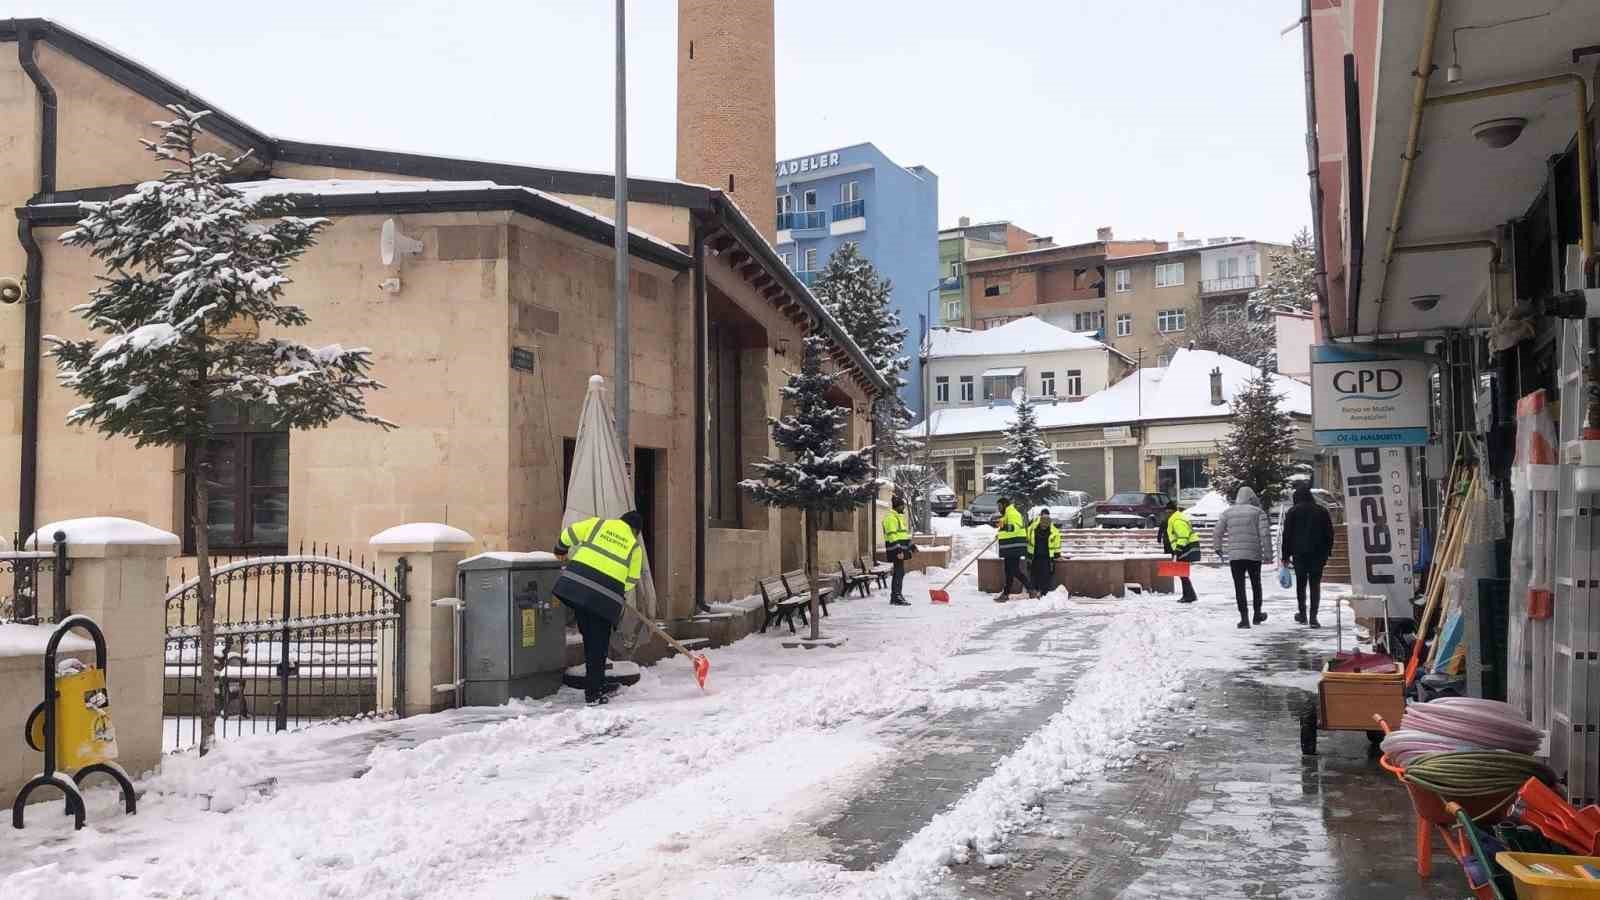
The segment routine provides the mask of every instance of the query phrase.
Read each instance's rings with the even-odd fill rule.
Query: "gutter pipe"
[[[1312,234],[1317,256],[1317,265],[1315,273],[1317,297],[1323,334],[1325,338],[1332,339],[1332,331],[1328,305],[1328,284],[1322,225],[1322,209],[1324,197],[1319,178],[1320,152],[1317,130],[1317,117],[1314,72],[1314,44],[1311,0],[1302,0],[1302,15],[1300,23],[1302,27],[1306,108],[1308,173],[1312,216]]]
[[[33,223],[24,218],[18,222],[18,238],[26,257],[25,266],[22,411],[22,430],[19,466],[18,530],[25,541],[36,528],[39,424],[39,395],[42,316],[41,302],[44,273],[42,252],[33,234]],[[41,109],[39,148],[39,194],[49,194],[55,191],[57,164],[57,96],[52,86],[37,65],[35,39],[28,28],[18,30],[19,62],[38,92]]]

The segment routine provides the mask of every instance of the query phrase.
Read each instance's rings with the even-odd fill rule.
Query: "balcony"
[[[1260,285],[1260,279],[1258,275],[1240,275],[1203,280],[1201,284],[1201,297],[1221,294],[1240,293],[1257,289]]]
[[[811,210],[807,211],[781,212],[777,216],[776,226],[778,231],[809,231],[826,229],[828,222],[827,213],[820,210]]]
[[[865,214],[865,203],[863,199],[833,204],[832,217],[835,222],[857,218],[863,218]]]

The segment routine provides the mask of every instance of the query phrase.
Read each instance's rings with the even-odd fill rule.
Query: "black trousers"
[[[1245,584],[1247,575],[1252,589],[1254,612],[1260,613],[1262,605],[1261,569],[1262,563],[1258,560],[1231,560],[1229,564],[1234,584],[1238,609],[1242,620],[1250,620],[1250,610],[1246,601]]]
[[[1327,559],[1320,559],[1295,557],[1292,561],[1296,579],[1296,590],[1298,611],[1302,614],[1307,613],[1307,598],[1308,590],[1310,596],[1309,619],[1316,619],[1319,612],[1321,579]]]
[[[1022,564],[1024,557],[1020,554],[1002,556],[1004,568],[1005,579],[1001,594],[1008,596],[1011,592],[1011,587],[1013,580],[1021,584],[1024,591],[1030,590],[1030,585]]]
[[[892,563],[891,600],[903,599],[903,582],[905,575],[906,560],[900,555],[895,553]]]
[[[1054,559],[1049,557],[1032,557],[1031,561],[1031,578],[1033,586],[1033,590],[1042,596],[1052,590],[1054,586]]]
[[[590,700],[600,697],[603,691],[608,649],[612,631],[614,626],[607,618],[577,606],[566,604],[574,613],[579,630],[583,640],[586,671],[585,684],[585,697]]]

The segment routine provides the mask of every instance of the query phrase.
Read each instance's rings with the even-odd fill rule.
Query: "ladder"
[[[1600,442],[1583,440],[1587,395],[1585,361],[1590,349],[1586,319],[1563,321],[1561,340],[1559,438],[1562,458],[1556,502],[1555,555],[1551,571],[1552,607],[1549,619],[1531,622],[1535,726],[1549,729],[1551,766],[1566,782],[1568,798],[1576,807],[1600,802],[1600,567],[1597,563],[1596,521],[1600,516],[1600,493],[1584,471],[1584,463],[1593,464]]]

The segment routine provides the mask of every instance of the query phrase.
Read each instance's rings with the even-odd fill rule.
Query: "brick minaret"
[[[677,178],[727,191],[770,242],[775,239],[775,57],[774,0],[679,0],[678,47]]]

